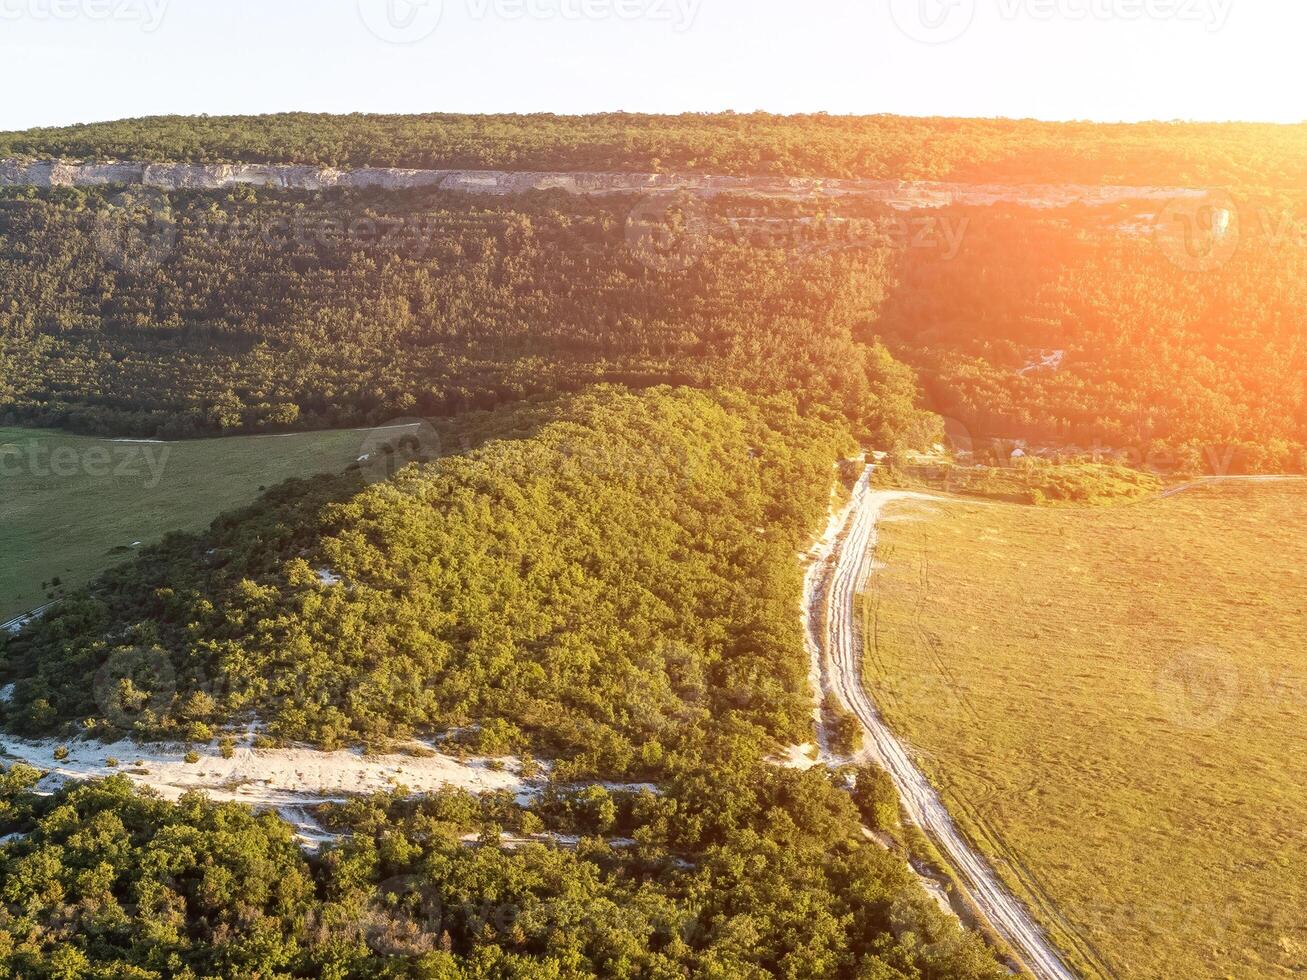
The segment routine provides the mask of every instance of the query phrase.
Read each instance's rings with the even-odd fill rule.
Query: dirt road
[[[20,615],[6,622],[0,624],[0,630],[11,634],[19,632],[27,623],[38,618],[55,605],[52,601],[29,612]]]
[[[865,591],[872,571],[878,522],[886,505],[896,500],[933,498],[908,492],[872,490],[869,466],[856,487],[832,547],[822,549],[809,575],[804,607],[810,641],[817,646],[823,691],[833,693],[864,725],[874,759],[892,775],[910,819],[926,832],[948,860],[967,895],[1038,980],[1076,980],[1074,974],[1023,905],[1009,892],[986,861],[961,835],[940,798],[876,709],[862,682],[863,644],[857,597]]]

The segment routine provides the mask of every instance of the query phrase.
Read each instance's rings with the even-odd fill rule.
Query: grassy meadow
[[[10,619],[94,578],[97,574],[172,530],[200,530],[223,511],[250,502],[261,488],[294,477],[339,470],[358,458],[368,434],[360,431],[329,431],[278,436],[240,437],[168,443],[120,442],[34,429],[0,428],[0,621]]]
[[[880,564],[865,601],[868,685],[896,730],[904,735],[965,829],[1088,976],[1135,978],[1260,978],[1302,976],[1307,967],[1307,491],[1302,483],[1206,485],[1171,497],[1109,507],[1041,508],[989,501],[899,502],[889,508],[877,548]]]

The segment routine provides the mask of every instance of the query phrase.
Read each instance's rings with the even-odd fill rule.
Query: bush
[[[897,835],[901,830],[900,801],[897,790],[891,776],[877,765],[867,764],[858,768],[853,791],[854,801],[870,829]]]
[[[823,707],[831,749],[835,754],[846,757],[855,755],[863,748],[865,732],[861,723],[854,714],[848,711],[835,695],[828,694],[824,701]]]

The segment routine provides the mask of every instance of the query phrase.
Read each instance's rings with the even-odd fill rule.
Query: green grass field
[[[1307,489],[1300,485],[1221,484],[1143,503],[1104,508],[1046,508],[963,500],[894,503],[880,532],[877,572],[866,600],[868,685],[896,730],[904,735],[965,829],[1088,975],[1133,978],[1301,977],[1307,966]]]
[[[83,584],[132,553],[137,542],[148,545],[171,530],[201,530],[221,512],[251,501],[260,489],[292,477],[339,471],[359,457],[367,433],[358,431],[319,432],[267,437],[240,437],[160,444],[116,442],[41,430],[0,428],[0,622],[47,602],[52,595]]]

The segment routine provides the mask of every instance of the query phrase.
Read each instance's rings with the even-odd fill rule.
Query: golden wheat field
[[[897,502],[888,509],[877,544],[879,567],[866,596],[866,683],[894,728],[908,741],[962,825],[1086,975],[1123,978],[1292,977],[1307,971],[1307,485],[1232,483],[1200,487],[1169,498],[1113,507],[1047,508],[978,501]]]

